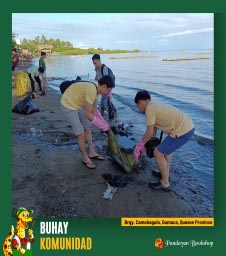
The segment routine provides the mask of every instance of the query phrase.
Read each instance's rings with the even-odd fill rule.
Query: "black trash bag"
[[[29,95],[28,96],[23,99],[23,100],[19,102],[13,107],[12,112],[18,113],[26,115],[31,114],[37,112],[39,112],[40,111],[37,105],[33,102],[32,101],[32,97],[33,96]]]
[[[133,180],[131,177],[127,177],[119,175],[112,176],[111,174],[103,174],[102,177],[109,182],[107,183],[109,184],[113,187],[123,187],[127,185],[130,181],[134,181]]]
[[[163,137],[163,131],[161,131],[160,136],[160,138],[156,137],[152,137],[150,140],[145,143],[146,153],[149,158],[153,158],[154,156],[154,151],[157,146],[160,145],[161,142]]]
[[[157,146],[161,143],[161,140],[157,137],[153,137],[148,141],[147,141],[145,145],[146,151],[146,153],[149,158],[153,158],[154,156],[154,151]]]

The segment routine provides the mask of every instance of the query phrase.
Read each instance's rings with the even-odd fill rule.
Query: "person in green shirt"
[[[45,60],[46,56],[46,52],[41,52],[41,56],[39,60],[39,67],[42,67],[44,69],[44,73],[42,75],[42,91],[40,95],[42,96],[46,94],[46,90],[48,87],[48,83],[46,75],[46,65]]]
[[[46,66],[45,62],[46,54],[45,52],[41,52],[41,56],[39,60],[39,67],[41,67],[45,70],[43,71],[46,72]]]

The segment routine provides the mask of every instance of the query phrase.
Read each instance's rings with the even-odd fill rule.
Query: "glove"
[[[95,126],[99,128],[103,131],[105,132],[109,130],[110,128],[107,122],[103,119],[97,118],[99,117],[94,116],[94,120],[92,122]]]
[[[134,149],[134,156],[135,162],[138,162],[138,159],[140,155],[144,153],[145,149],[145,143],[141,140],[142,141],[138,142]]]
[[[111,90],[108,94],[109,99],[112,100],[112,93]]]
[[[96,117],[104,121],[105,123],[105,121],[100,112],[96,109],[93,113],[95,117]]]
[[[93,113],[96,118],[98,118],[104,122],[106,122],[99,111],[99,110],[96,109]],[[103,131],[101,132],[108,134],[108,130],[106,131],[101,130]]]

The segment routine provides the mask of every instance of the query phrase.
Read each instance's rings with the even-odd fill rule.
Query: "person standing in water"
[[[46,56],[46,52],[41,52],[41,56],[39,60],[39,67],[42,67],[44,69],[44,73],[42,75],[42,90],[40,94],[40,96],[44,96],[46,93],[47,88],[48,90],[48,83],[46,75],[46,65],[45,60]]]
[[[104,76],[107,75],[111,76],[115,83],[115,77],[113,73],[110,68],[106,66],[107,65],[101,63],[101,59],[99,54],[94,54],[92,58],[93,63],[95,67],[96,77],[95,75],[95,80],[97,81]],[[111,92],[107,95],[102,95],[101,100],[101,115],[104,116],[104,111],[107,110],[108,110],[108,99],[110,102],[112,98],[112,94]]]

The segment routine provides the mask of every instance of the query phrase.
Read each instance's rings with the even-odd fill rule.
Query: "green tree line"
[[[29,49],[33,51],[36,51],[38,47],[38,45],[44,45],[42,44],[48,45],[52,45],[53,49],[51,50],[56,51],[61,51],[65,49],[71,49],[73,48],[73,44],[72,43],[67,41],[63,41],[59,39],[51,39],[53,38],[47,39],[45,36],[41,35],[43,36],[38,36],[33,39],[27,40],[29,39],[23,39],[21,43],[20,47],[24,49]]]
[[[37,52],[38,46],[39,45],[52,45],[52,51],[62,55],[81,55],[99,53],[97,54],[110,53],[118,53],[135,52],[139,52],[139,50],[138,49],[130,50],[122,50],[118,49],[114,50],[109,49],[97,48],[99,49],[92,48],[84,49],[78,48],[74,48],[72,43],[68,41],[63,41],[59,39],[51,39],[53,38],[47,39],[43,34],[42,36],[38,36],[33,39],[23,39],[21,42],[20,48],[24,49],[28,49],[32,51],[33,53]],[[12,45],[16,46],[15,45],[15,41],[13,37],[12,39]]]

